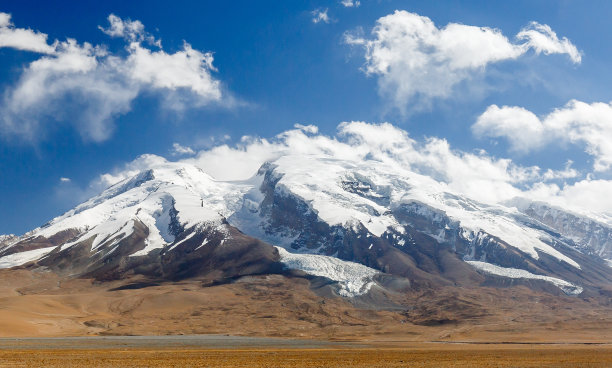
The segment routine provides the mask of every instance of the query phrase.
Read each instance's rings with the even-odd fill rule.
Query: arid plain
[[[97,366],[102,367],[241,367],[374,367],[463,367],[467,366],[514,367],[604,367],[612,365],[612,310],[604,297],[585,299],[536,293],[524,287],[498,288],[424,290],[387,296],[394,304],[383,310],[368,308],[364,300],[357,306],[341,298],[322,295],[314,291],[307,280],[278,275],[246,277],[225,285],[207,286],[197,281],[155,284],[139,279],[100,283],[85,279],[59,279],[51,273],[25,270],[2,271],[0,290],[0,367],[42,366],[49,367]],[[215,340],[201,335],[234,336]],[[64,337],[59,339],[37,340],[30,337]],[[153,336],[149,342],[136,336]]]

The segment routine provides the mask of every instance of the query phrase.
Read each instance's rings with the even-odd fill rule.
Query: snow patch
[[[199,246],[194,249],[197,250],[201,248],[210,242],[209,241],[206,237]]]
[[[196,235],[196,231],[193,231],[193,232],[189,234],[183,239],[173,245],[167,250],[169,251],[173,250],[175,248],[186,241],[190,239],[195,235]]]

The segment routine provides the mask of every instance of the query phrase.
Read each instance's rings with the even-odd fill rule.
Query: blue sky
[[[452,149],[470,153],[484,148],[492,158],[508,158],[515,164],[562,172],[570,159],[576,173],[556,180],[559,188],[587,180],[603,180],[604,189],[609,187],[608,143],[595,141],[610,132],[607,105],[612,99],[612,74],[608,71],[612,53],[609,18],[612,13],[612,3],[605,1],[377,1],[361,0],[359,6],[346,7],[339,1],[179,1],[170,3],[158,1],[53,2],[25,1],[0,1],[0,11],[11,16],[7,30],[21,29],[47,34],[47,45],[73,38],[81,48],[86,42],[123,61],[130,57],[129,37],[139,38],[139,49],[171,55],[185,50],[185,42],[202,55],[210,52],[214,69],[202,67],[200,75],[219,84],[179,85],[148,75],[138,75],[122,90],[106,92],[97,103],[108,107],[108,93],[126,95],[101,123],[104,132],[92,133],[90,125],[105,107],[93,106],[77,85],[66,93],[47,92],[25,109],[17,93],[34,61],[57,57],[59,51],[32,51],[31,45],[0,44],[0,85],[3,97],[0,126],[0,233],[22,233],[44,223],[83,200],[97,177],[148,153],[179,160],[172,152],[175,143],[199,152],[220,144],[236,145],[242,136],[270,137],[293,128],[294,124],[316,124],[321,135],[335,135],[338,124],[345,121],[389,122],[408,132],[412,138],[422,142],[428,137],[446,138]],[[379,57],[389,41],[371,32],[381,18],[401,22],[415,19],[417,14],[434,22],[437,32],[450,23],[491,29],[508,40],[499,42],[500,52],[484,55],[478,68],[456,68],[462,57],[444,50],[447,59],[409,71],[405,63],[416,55],[401,38],[391,51],[401,59],[391,72],[375,72],[383,63]],[[528,26],[532,21],[549,26],[559,41],[553,46],[515,37]],[[440,92],[409,92],[422,82],[423,71],[437,73],[442,79],[457,78],[458,82]],[[114,14],[121,23],[141,21],[145,31],[120,35],[109,26],[109,14]],[[107,66],[95,70],[95,79],[106,81],[125,75],[122,69],[110,69],[108,56],[98,56]],[[461,27],[455,34],[448,33],[450,41],[434,41],[441,51],[463,36]],[[544,117],[555,109],[564,109],[573,118]],[[521,124],[527,121],[541,127],[530,133]],[[565,106],[572,99],[586,105]],[[219,99],[209,96],[210,91],[222,93]],[[326,14],[319,23],[312,21],[320,14]],[[535,186],[537,180],[519,185]],[[602,111],[589,118],[590,110]],[[580,53],[578,62],[571,47]],[[162,49],[152,44],[161,40]],[[591,104],[602,103],[601,110]],[[577,132],[583,135],[565,138]]]

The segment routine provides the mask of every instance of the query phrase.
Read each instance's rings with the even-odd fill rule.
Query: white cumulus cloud
[[[11,15],[0,11],[0,47],[8,47],[21,50],[47,54],[51,54],[55,52],[55,46],[47,43],[48,35],[29,29],[15,28],[13,23],[11,21]]]
[[[115,118],[130,111],[132,101],[145,91],[155,92],[168,102],[166,106],[180,109],[191,106],[198,107],[213,104],[230,104],[231,98],[222,91],[221,84],[213,75],[215,71],[212,53],[195,50],[185,41],[180,51],[169,53],[160,48],[162,43],[144,31],[144,25],[138,21],[125,20],[110,14],[108,28],[99,28],[111,37],[125,38],[127,55],[113,54],[104,46],[80,43],[73,39],[46,44],[46,34],[13,27],[9,16],[5,16],[0,18],[0,46],[32,51],[42,54],[39,58],[26,66],[16,84],[4,92],[0,117],[0,131],[33,141],[38,140],[45,130],[47,124],[55,122],[73,124],[84,140],[101,141],[109,138],[113,131]],[[10,38],[11,42],[2,42],[2,34],[10,31],[14,33],[29,33],[44,43],[24,43],[19,39]],[[158,49],[147,48],[146,43]]]
[[[573,44],[566,38],[559,39],[549,26],[533,22],[519,32],[516,36],[517,42],[512,42],[497,29],[453,23],[448,24],[442,28],[437,27],[430,18],[405,11],[396,11],[379,19],[372,31],[372,38],[367,38],[350,33],[345,34],[346,44],[362,46],[365,50],[365,74],[378,76],[379,91],[382,95],[391,99],[392,103],[402,111],[416,100],[425,104],[436,98],[446,98],[450,96],[455,86],[481,72],[489,65],[500,61],[517,59],[531,50],[537,54],[567,54],[574,63],[581,63],[581,54]]]
[[[612,104],[599,102],[590,104],[576,100],[572,100],[562,107],[557,109],[546,115],[539,117],[532,112],[521,107],[490,105],[471,128],[478,137],[506,138],[513,150],[524,152],[539,149],[549,144],[568,143],[580,146],[590,155],[594,157],[594,171],[606,171],[612,167]]]
[[[212,76],[211,71],[216,71],[213,65],[213,56],[211,52],[203,53],[194,49],[188,43],[184,43],[182,50],[172,54],[161,51],[152,51],[143,47],[138,43],[132,43],[129,47],[130,54],[125,63],[129,75],[134,81],[148,85],[154,88],[174,90],[184,88],[189,90],[200,97],[202,104],[220,100],[222,96],[220,82]]]

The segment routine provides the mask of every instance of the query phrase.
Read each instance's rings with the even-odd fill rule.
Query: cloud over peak
[[[196,153],[195,152],[192,148],[188,146],[184,146],[176,142],[172,144],[171,155],[174,156],[193,155]]]
[[[365,61],[364,70],[366,74],[378,76],[379,90],[382,95],[391,99],[392,103],[402,111],[415,102],[426,103],[435,98],[446,98],[451,95],[455,86],[481,72],[489,65],[500,61],[517,59],[531,50],[537,54],[567,54],[573,63],[581,63],[581,55],[575,46],[566,38],[559,39],[549,26],[533,22],[519,32],[516,36],[518,43],[513,43],[497,29],[453,23],[439,29],[430,18],[405,11],[395,11],[395,13],[379,18],[372,32],[372,38],[366,38],[348,32],[345,36],[346,44],[362,46],[365,50]]]
[[[543,201],[601,219],[611,215],[612,198],[606,194],[612,190],[612,180],[593,179],[590,175],[585,176],[571,167],[572,162],[568,162],[561,170],[519,165],[507,158],[497,158],[483,151],[469,152],[454,149],[447,140],[433,137],[420,141],[411,138],[407,132],[389,123],[375,124],[357,121],[340,123],[335,136],[320,134],[314,125],[299,125],[272,138],[245,136],[236,144],[222,144],[198,152],[195,156],[184,158],[178,161],[196,165],[218,180],[245,180],[255,175],[262,164],[286,156],[321,156],[333,160],[341,160],[354,163],[355,167],[382,163],[394,167],[426,185],[433,184],[442,186],[452,193],[459,193],[475,200],[493,205],[507,203],[517,198]],[[102,175],[89,186],[100,189],[134,175],[138,172],[166,162],[164,158],[153,155],[144,155],[109,174]]]

